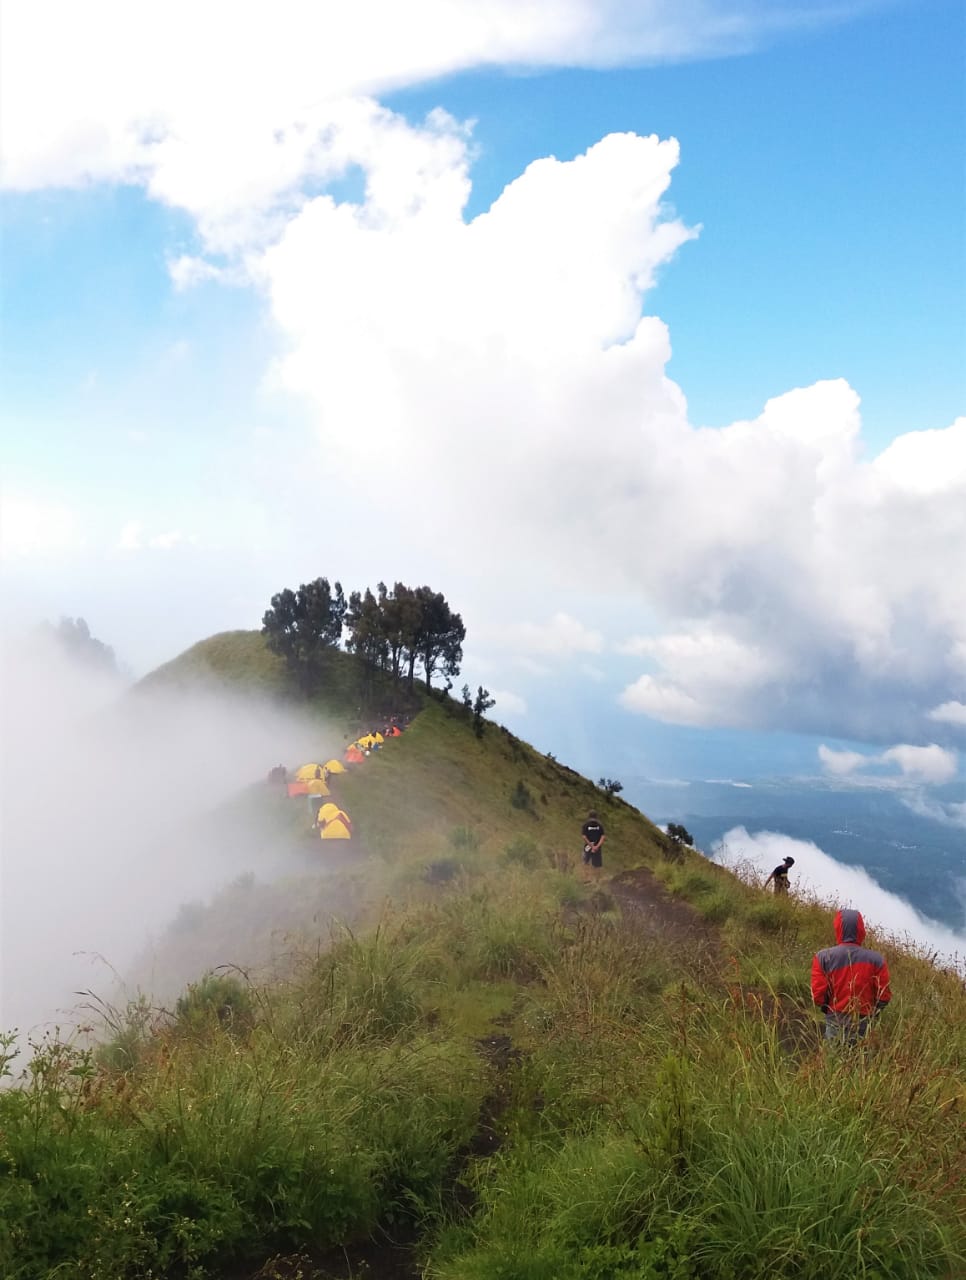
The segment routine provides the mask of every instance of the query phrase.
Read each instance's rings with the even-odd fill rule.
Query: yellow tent
[[[320,807],[316,821],[320,828],[320,839],[351,839],[351,821],[346,813],[333,803],[327,803]]]
[[[324,765],[313,762],[302,765],[297,771],[294,776],[296,781],[310,781],[317,778],[324,779],[325,775],[325,767]]]
[[[314,778],[306,784],[307,788],[306,794],[312,795],[327,796],[331,794],[324,778]]]
[[[364,750],[372,748],[375,743],[375,739],[372,734],[368,734],[357,739],[356,744],[359,748]]]
[[[377,731],[375,734],[371,735],[373,738],[375,743],[380,745],[384,743],[385,739],[381,733]]]
[[[325,763],[324,768],[329,775],[341,773],[345,773],[346,769],[342,762],[335,758],[332,758]]]
[[[325,825],[321,832],[321,840],[338,839],[351,840],[351,830],[346,815],[342,814]]]

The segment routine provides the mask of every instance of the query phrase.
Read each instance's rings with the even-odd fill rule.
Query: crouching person
[[[838,945],[818,951],[812,962],[811,987],[813,1001],[825,1014],[825,1040],[854,1044],[866,1034],[871,1022],[891,1000],[890,979],[887,962],[881,953],[864,947],[865,928],[862,916],[857,910],[846,909],[838,911],[833,922]]]

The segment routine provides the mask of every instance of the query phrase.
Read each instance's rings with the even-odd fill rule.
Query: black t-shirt
[[[789,868],[783,863],[774,869],[772,876],[776,880],[780,879],[787,880]]]
[[[582,834],[587,844],[595,846],[604,835],[604,830],[600,822],[594,819],[590,819],[584,823],[582,830]]]

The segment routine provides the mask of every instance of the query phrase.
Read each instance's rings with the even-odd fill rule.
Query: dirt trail
[[[777,1029],[779,1042],[786,1053],[798,1057],[813,1051],[817,1043],[817,1030],[813,1021],[797,1002],[786,996],[780,997],[754,987],[738,988],[722,974],[724,969],[720,935],[690,904],[669,894],[648,868],[637,868],[619,874],[608,882],[607,888],[620,907],[628,926],[640,928],[676,947],[685,948],[694,955],[696,969],[701,969],[701,980],[716,982],[727,987],[743,1016],[774,1023]]]
[[[710,948],[717,949],[721,943],[716,929],[710,926],[691,905],[672,896],[649,869],[641,867],[619,873],[608,882],[606,887],[618,903],[625,918],[631,923],[650,934],[663,937],[674,944],[699,943],[705,951]]]

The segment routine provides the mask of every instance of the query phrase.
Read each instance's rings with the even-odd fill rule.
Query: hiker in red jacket
[[[891,996],[888,964],[881,953],[864,947],[865,928],[862,916],[857,910],[839,910],[833,920],[838,945],[820,950],[813,958],[811,980],[812,999],[825,1013],[825,1039],[830,1040],[842,1039],[851,1045],[865,1035],[873,1018],[889,1003]]]

